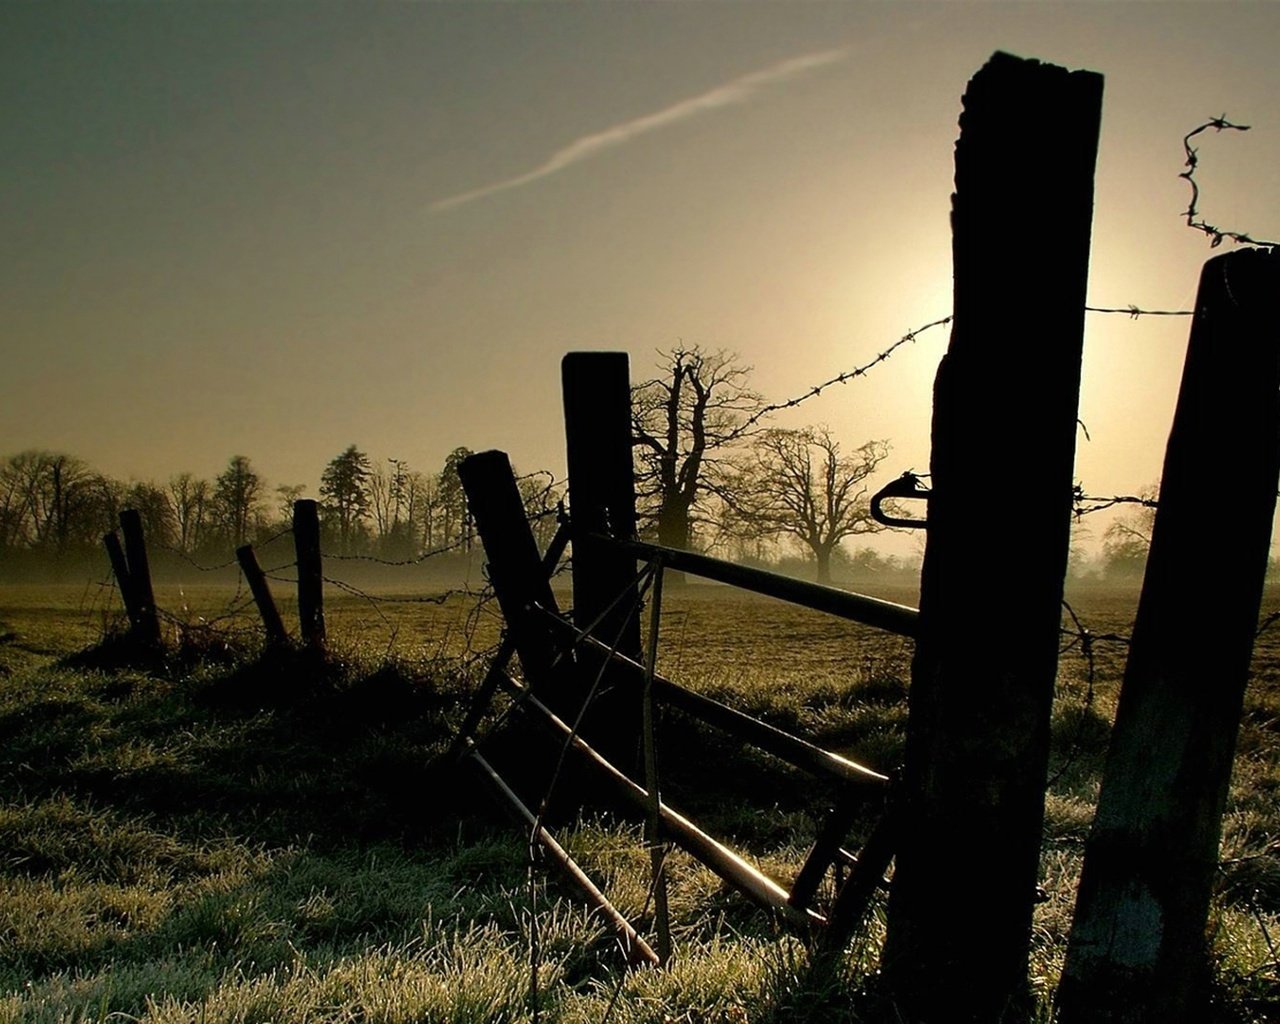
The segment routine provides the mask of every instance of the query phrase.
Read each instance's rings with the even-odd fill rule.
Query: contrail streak
[[[430,208],[433,213],[457,207],[496,193],[530,184],[607,150],[624,144],[640,136],[717,109],[743,102],[765,87],[782,83],[810,71],[843,60],[848,50],[839,49],[819,52],[789,59],[764,69],[741,76],[701,94],[678,102],[658,111],[611,126],[599,132],[583,136],[557,151],[541,165],[523,174],[435,201]]]

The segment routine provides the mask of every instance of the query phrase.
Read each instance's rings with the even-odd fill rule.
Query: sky
[[[212,478],[233,454],[246,454],[271,484],[317,485],[325,463],[349,445],[435,472],[453,447],[505,449],[520,469],[564,470],[558,363],[567,350],[621,349],[631,353],[634,380],[652,375],[659,352],[679,344],[736,352],[765,397],[778,401],[869,360],[910,329],[949,313],[952,156],[965,82],[997,49],[1106,75],[1088,301],[1094,305],[1188,310],[1209,241],[1184,226],[1183,134],[1221,113],[1252,130],[1200,136],[1201,212],[1213,223],[1272,239],[1280,235],[1280,3],[713,2],[627,3],[116,3],[3,3],[0,19],[0,456],[35,447],[69,452],[117,477],[160,480],[185,469]],[[1076,477],[1091,494],[1133,493],[1158,478],[1185,350],[1187,319],[1088,316]],[[942,327],[903,347],[875,371],[776,418],[779,427],[825,422],[850,449],[873,437],[892,443],[882,478],[927,468],[931,380],[948,338]],[[1052,245],[1031,223],[1008,226],[1009,245]],[[1027,324],[1027,354],[1034,359],[1036,324]]]

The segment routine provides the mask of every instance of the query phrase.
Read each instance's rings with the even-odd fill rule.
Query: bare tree
[[[144,533],[149,543],[158,546],[170,546],[177,537],[177,520],[166,489],[152,482],[139,481],[129,485],[123,496],[123,507],[138,511]]]
[[[554,476],[550,471],[542,470],[517,476],[517,486],[526,515],[529,519],[531,530],[540,551],[545,551],[554,535],[558,526],[555,514],[564,496],[564,490],[556,484]]]
[[[112,528],[122,487],[118,483],[93,472],[80,459],[62,453],[28,450],[5,459],[0,469],[0,537],[5,547],[24,547],[62,554],[71,548],[96,543],[102,531]]]
[[[651,527],[661,545],[685,549],[692,544],[697,523],[709,521],[705,506],[719,486],[727,456],[751,431],[764,406],[764,399],[749,386],[750,367],[742,366],[736,355],[722,350],[709,353],[696,346],[661,352],[662,370],[658,376],[637,385],[632,389],[633,423],[638,509],[642,522]]]
[[[204,540],[212,490],[207,480],[197,478],[189,472],[182,472],[171,477],[168,484],[168,496],[175,520],[175,539],[180,550],[186,553],[193,553]]]
[[[1158,482],[1142,489],[1138,496],[1143,502],[1131,507],[1109,524],[1103,535],[1103,555],[1106,574],[1118,576],[1140,576],[1144,570],[1154,524],[1159,486]]]
[[[868,479],[887,455],[890,447],[883,441],[869,441],[847,456],[826,426],[817,426],[799,430],[769,429],[754,437],[750,451],[733,474],[732,485],[722,490],[730,518],[746,536],[792,538],[812,553],[816,561],[818,582],[830,582],[831,557],[844,538],[877,532],[885,528],[871,517]]]

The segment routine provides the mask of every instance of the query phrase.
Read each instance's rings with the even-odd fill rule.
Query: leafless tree
[[[122,488],[118,483],[91,471],[83,461],[67,454],[37,450],[29,450],[7,458],[0,467],[0,539],[6,547],[24,547],[62,554],[71,548],[96,543],[102,532],[112,527]]]
[[[662,372],[632,389],[633,427],[638,509],[642,523],[654,533],[659,544],[687,550],[693,542],[697,524],[710,521],[706,507],[724,481],[726,460],[752,431],[765,400],[749,386],[750,367],[741,365],[736,355],[722,350],[711,352],[682,346],[660,353]]]
[[[177,547],[185,553],[193,553],[204,540],[212,489],[208,480],[197,478],[189,472],[182,472],[171,477],[168,483],[168,497],[174,516]]]
[[[890,451],[886,441],[869,441],[846,456],[825,425],[798,430],[768,429],[754,438],[750,449],[733,474],[732,485],[722,490],[731,522],[746,536],[792,538],[811,552],[816,560],[818,582],[830,582],[831,557],[844,538],[877,532],[885,528],[871,517],[868,480]]]
[[[1158,482],[1141,489],[1139,496],[1144,504],[1134,504],[1109,524],[1103,535],[1103,555],[1106,573],[1110,575],[1127,576],[1137,576],[1143,572],[1151,540],[1155,517],[1159,486]]]

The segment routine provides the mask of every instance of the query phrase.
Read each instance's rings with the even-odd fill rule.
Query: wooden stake
[[[573,537],[573,619],[580,628],[587,628],[603,614],[593,634],[626,656],[641,660],[641,644],[636,595],[636,562],[633,555],[591,544],[588,536],[596,532],[622,540],[635,539],[636,527],[629,370],[628,354],[622,352],[572,352],[562,360],[569,498]]]
[[[161,635],[140,514],[135,510],[125,510],[118,514],[124,546],[124,552],[137,618],[133,628],[138,638],[146,643],[159,644]]]
[[[1023,1012],[1047,773],[1049,733],[1072,505],[1073,469],[1095,165],[1103,78],[998,53],[968,83],[957,146],[953,225],[955,294],[953,334],[935,383],[930,495],[917,647],[912,670],[901,823],[882,965],[893,997],[910,1021],[989,1022],[1018,1020]],[[991,573],[989,555],[994,548],[1016,552],[1006,573]],[[1034,240],[1021,232],[1034,223]]]
[[[127,561],[117,533],[111,532],[103,536],[103,542],[114,573],[131,630],[137,631],[139,621],[138,608],[129,574]]]
[[[524,674],[530,681],[541,682],[549,675],[555,656],[555,648],[548,630],[529,613],[535,604],[554,612],[556,603],[531,530],[529,526],[509,459],[503,451],[487,451],[469,456],[458,465],[458,473],[484,547],[489,575],[501,610],[510,630]]]
[[[263,622],[268,643],[272,645],[285,645],[288,641],[288,636],[279,612],[271,594],[267,580],[260,566],[252,545],[244,545],[236,550],[237,561],[253,596]]]
[[[310,499],[300,499],[294,502],[292,520],[298,579],[298,611],[302,641],[309,646],[319,648],[324,646],[326,634],[323,606],[323,571],[317,501]]]
[[[1266,571],[1280,464],[1280,253],[1247,248],[1209,260],[1203,269],[1179,397],[1166,452],[1152,540],[1097,811],[1088,841],[1059,1000],[1063,1022],[1176,1022],[1206,1020],[1209,965],[1205,935],[1226,798]],[[1211,525],[1224,531],[1215,541],[1205,537]]]

